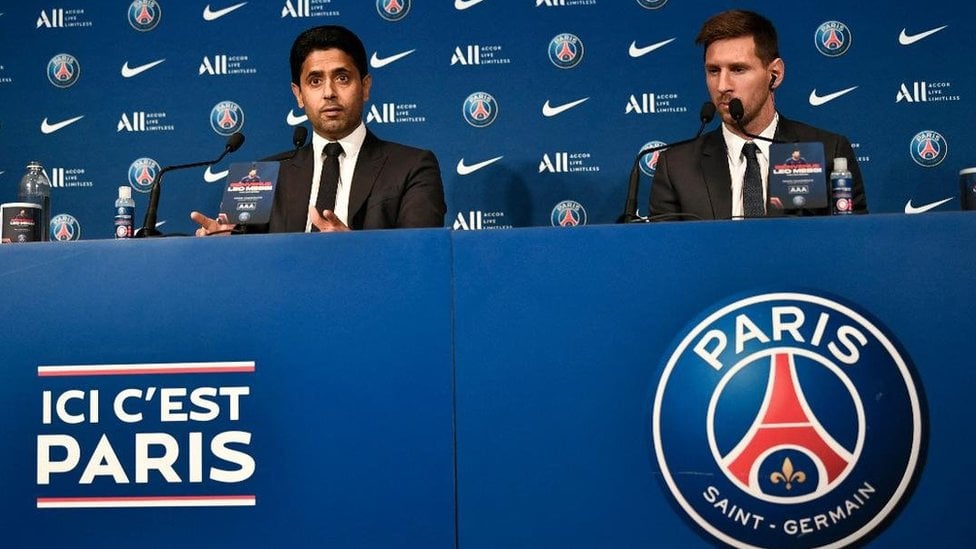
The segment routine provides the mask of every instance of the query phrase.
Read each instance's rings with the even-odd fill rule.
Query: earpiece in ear
[[[769,87],[770,90],[774,90],[775,84],[777,80],[777,77],[774,73],[771,77]]]

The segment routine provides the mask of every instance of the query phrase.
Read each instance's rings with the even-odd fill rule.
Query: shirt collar
[[[355,130],[337,142],[343,147],[343,153],[346,158],[352,158],[357,156],[364,142],[367,132],[365,127],[365,123],[361,121]],[[321,136],[317,133],[313,132],[312,146],[315,154],[315,158],[321,158],[323,150],[328,143],[333,142]]]
[[[755,140],[744,138],[734,133],[724,124],[722,124],[722,130],[730,160],[737,165],[745,161],[741,152],[744,144],[749,141],[753,141],[758,147],[761,154],[768,158],[769,156],[770,141],[758,139]],[[773,140],[778,124],[779,118],[778,112],[775,112],[773,119],[767,127],[757,135]]]

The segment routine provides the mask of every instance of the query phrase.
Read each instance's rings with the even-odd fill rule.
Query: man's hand
[[[200,212],[194,211],[190,213],[190,218],[200,226],[195,232],[196,236],[225,235],[229,235],[237,225],[227,223],[226,216],[221,215],[216,219],[210,218]]]
[[[311,225],[318,228],[322,232],[342,232],[351,230],[330,210],[323,210],[320,215],[314,206],[309,206],[309,217],[311,221]]]

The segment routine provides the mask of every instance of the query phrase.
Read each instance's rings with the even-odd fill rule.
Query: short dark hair
[[[317,50],[339,49],[351,57],[362,79],[368,74],[365,48],[361,40],[351,31],[344,27],[336,25],[325,25],[308,29],[300,34],[295,40],[290,51],[290,61],[292,81],[295,85],[300,85],[302,66],[308,55]]]
[[[779,53],[777,33],[774,26],[770,20],[755,12],[744,10],[730,10],[714,15],[704,23],[695,40],[696,44],[703,46],[706,51],[713,42],[720,40],[749,36],[753,36],[757,56],[765,65],[780,57]]]

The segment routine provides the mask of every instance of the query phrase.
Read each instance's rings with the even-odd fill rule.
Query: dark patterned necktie
[[[743,185],[743,208],[745,217],[761,217],[765,216],[765,210],[763,194],[763,188],[760,164],[757,156],[758,146],[753,142],[746,142],[741,150],[746,159],[746,167]]]
[[[323,160],[318,192],[316,200],[316,208],[320,214],[324,209],[334,210],[336,201],[337,189],[339,178],[339,156],[343,153],[343,149],[339,143],[328,143],[325,147],[323,153]]]

